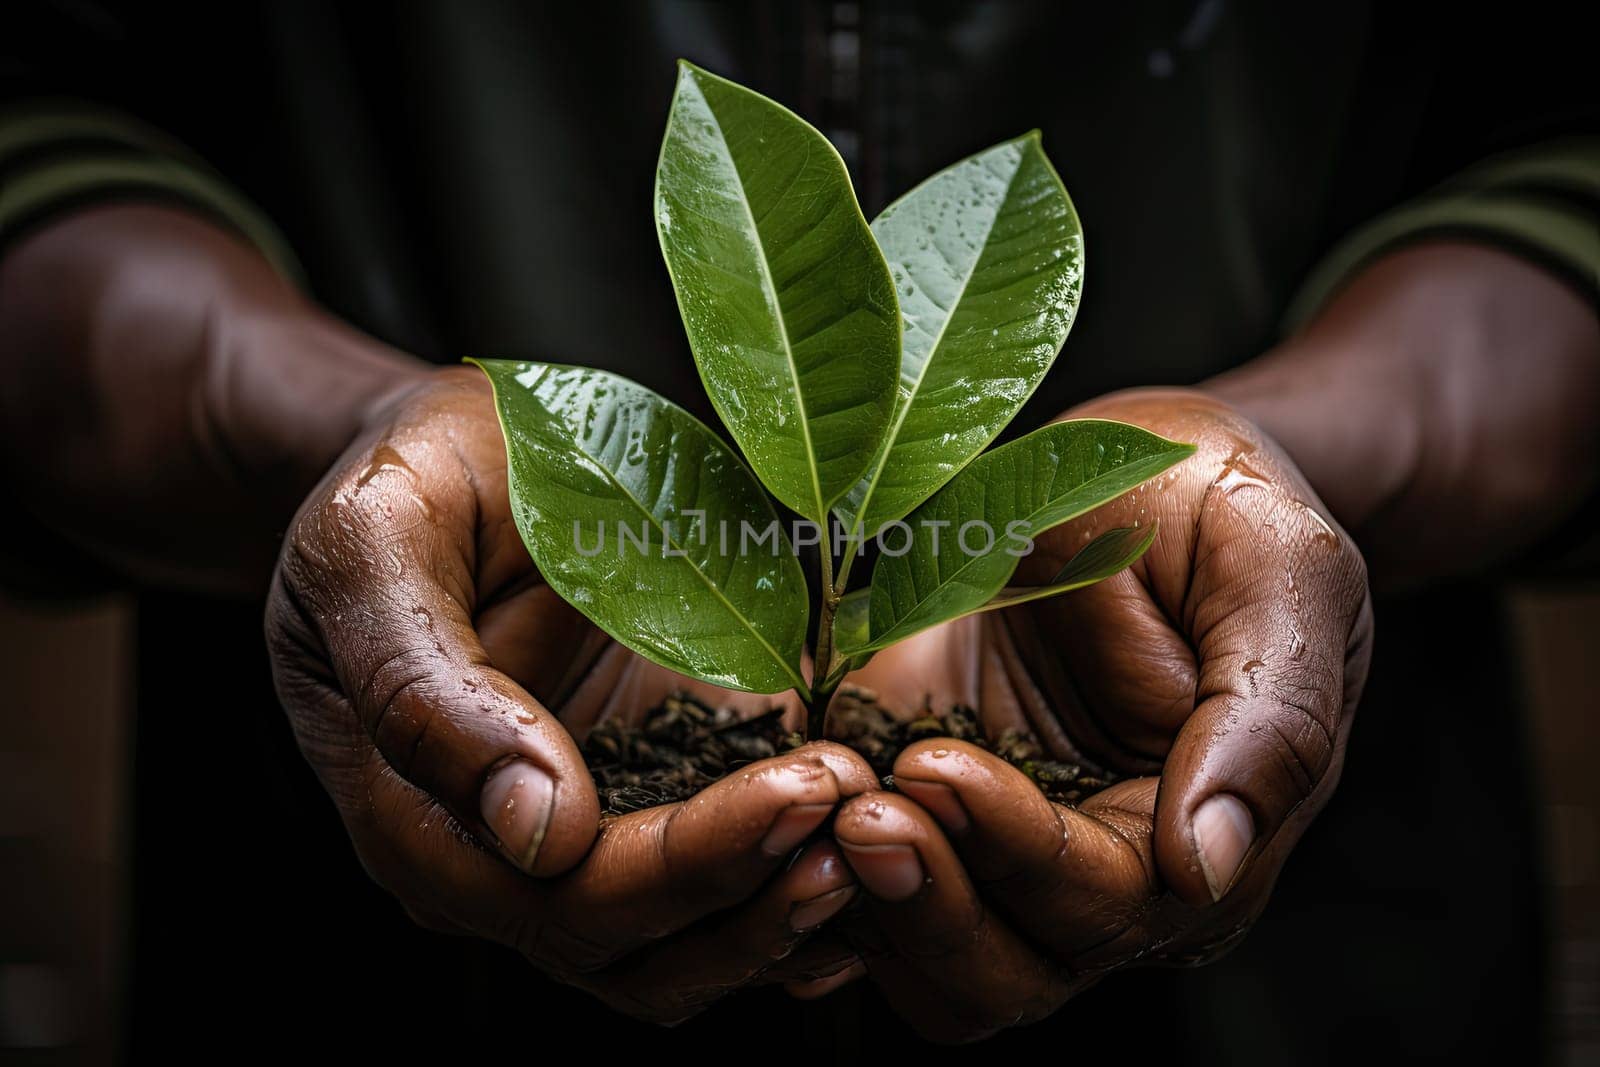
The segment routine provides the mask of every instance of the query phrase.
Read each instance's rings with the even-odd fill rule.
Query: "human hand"
[[[372,422],[307,499],[286,538],[269,601],[266,626],[275,682],[301,747],[335,802],[366,869],[423,925],[505,942],[560,980],[588,989],[622,1011],[660,1021],[678,1021],[742,984],[832,973],[854,962],[849,951],[795,952],[810,932],[850,901],[855,881],[832,842],[805,843],[844,799],[877,785],[865,761],[837,745],[815,744],[749,766],[684,802],[601,821],[595,789],[573,737],[551,710],[565,710],[581,729],[605,714],[639,714],[671,689],[685,687],[712,702],[767,706],[771,701],[684,682],[610,643],[540,582],[509,513],[504,446],[486,380],[474,370],[450,370],[428,377]]]
[[[1133,568],[1097,586],[995,615],[961,620],[881,653],[853,679],[904,709],[958,701],[977,707],[991,736],[1008,726],[1029,730],[1055,756],[1130,776],[1073,808],[1049,802],[1022,772],[976,746],[936,739],[908,747],[893,768],[900,795],[874,792],[846,802],[835,821],[835,837],[871,899],[871,924],[854,924],[848,933],[894,1006],[926,1035],[955,1041],[1045,1016],[1109,970],[1132,963],[1202,963],[1235,942],[1259,913],[1286,857],[1334,788],[1372,645],[1371,605],[1362,557],[1291,462],[1263,433],[1225,405],[1190,390],[1117,393],[1072,413],[1125,420],[1199,447],[1196,456],[1145,487],[1044,537],[1019,571],[1018,585],[1046,581],[1088,538],[1113,527],[1159,522],[1155,545]]]

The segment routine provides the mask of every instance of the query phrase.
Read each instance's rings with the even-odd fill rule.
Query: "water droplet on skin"
[[[1252,453],[1242,450],[1233,453],[1223,466],[1223,471],[1214,484],[1226,497],[1242,488],[1251,487],[1264,489],[1269,488],[1269,484],[1264,477],[1246,462]]]
[[[1339,542],[1339,536],[1315,508],[1302,503],[1300,507],[1311,519],[1316,529],[1315,538],[1318,542],[1337,546]]]
[[[385,469],[393,468],[414,476],[415,472],[391,446],[384,444],[375,449],[370,463],[358,478],[357,487],[364,487]]]
[[[1241,669],[1246,678],[1252,697],[1258,692],[1259,684],[1257,676],[1265,665],[1261,659],[1253,659],[1246,662]]]

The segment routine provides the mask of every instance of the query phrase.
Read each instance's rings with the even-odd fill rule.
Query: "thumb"
[[[553,715],[511,679],[488,663],[470,612],[472,569],[460,546],[475,544],[473,490],[452,450],[423,436],[398,435],[379,445],[374,455],[389,455],[393,462],[349,465],[321,487],[296,521],[285,545],[268,612],[268,637],[282,657],[319,660],[324,690],[356,716],[391,770],[438,800],[459,822],[521,869],[536,876],[561,873],[582,859],[598,830],[597,794],[575,742]],[[279,691],[294,688],[279,672]],[[304,697],[284,691],[286,705]]]
[[[1363,561],[1346,534],[1279,485],[1261,482],[1236,492],[1212,492],[1201,516],[1195,566],[1187,611],[1199,665],[1194,712],[1181,728],[1163,769],[1155,819],[1155,854],[1160,875],[1177,896],[1192,906],[1209,906],[1231,893],[1265,896],[1285,858],[1336,785],[1370,646],[1371,612]]]

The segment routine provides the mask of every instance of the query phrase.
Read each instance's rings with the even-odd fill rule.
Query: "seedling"
[[[555,591],[622,644],[672,671],[734,689],[765,693],[794,689],[810,707],[809,736],[820,737],[828,699],[842,679],[881,649],[952,619],[1078,589],[1111,576],[1138,559],[1154,540],[1155,526],[1112,530],[1086,545],[1049,584],[1019,589],[1008,585],[1033,536],[1092,510],[1180,461],[1194,450],[1133,426],[1102,420],[1059,421],[985,452],[1041,381],[1066,339],[1079,302],[1085,265],[1079,219],[1035,132],[989,148],[933,176],[866,223],[840,156],[819,132],[777,102],[683,62],[657,168],[654,219],[700,379],[743,457],[688,412],[632,381],[595,369],[530,362],[475,360],[492,381],[509,459],[509,492],[518,529],[541,573]],[[815,654],[805,670],[811,600],[796,548],[815,544],[819,562]],[[851,590],[852,567],[870,542],[879,546],[869,583]],[[772,498],[803,520],[782,524]]]

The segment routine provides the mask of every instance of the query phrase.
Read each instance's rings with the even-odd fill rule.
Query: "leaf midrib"
[[[576,451],[587,458],[604,474],[606,478],[639,512],[661,535],[664,541],[684,555],[665,557],[681,560],[683,565],[698,577],[736,620],[749,632],[801,691],[805,689],[804,682],[756,628],[705,573],[691,562],[686,550],[668,533],[665,526],[617,477],[603,459],[584,447],[577,435],[573,434],[569,437]],[[540,405],[557,424],[565,425],[565,420],[542,404]]]
[[[988,246],[1000,213],[998,206],[984,234],[982,249],[973,261],[932,344],[904,404],[897,413],[880,453],[882,460],[875,468],[857,513],[858,524],[865,530],[869,507],[884,470],[888,467],[889,456],[898,440],[898,435],[914,403],[929,369],[935,358]],[[1023,156],[1019,153],[1016,167],[1007,182],[1006,190],[1000,201],[1001,206],[1008,200],[1015,182],[1022,168]]]
[[[746,193],[744,176],[732,154],[721,120],[699,81],[694,79],[695,88],[716,128],[716,142],[737,179],[739,201],[749,225],[758,255],[757,260],[764,288],[770,296],[798,411],[800,425],[816,511],[814,518],[819,522],[825,522],[827,511],[823,503],[816,457],[809,426],[809,418],[792,347],[789,339],[783,307],[771,272],[760,231]],[[810,145],[808,141],[806,162],[809,161]]]
[[[894,623],[882,638],[872,636],[869,623],[869,649],[878,646],[881,641],[891,642],[899,639],[892,636],[904,625],[905,620],[911,617],[933,598],[942,589],[954,583],[967,568],[993,555],[992,551],[982,555],[969,557],[947,578],[936,583],[928,595],[922,597],[896,619]],[[1094,504],[1062,517],[1048,528],[1053,528],[1087,513],[1100,504]],[[1079,484],[1069,492],[1074,493],[1082,491],[1101,479],[1110,477],[1116,471],[1111,471]],[[1030,512],[1026,519],[1031,525],[1035,517],[1048,509],[1048,503]],[[1170,453],[1160,453],[1146,458],[1152,460]]]

